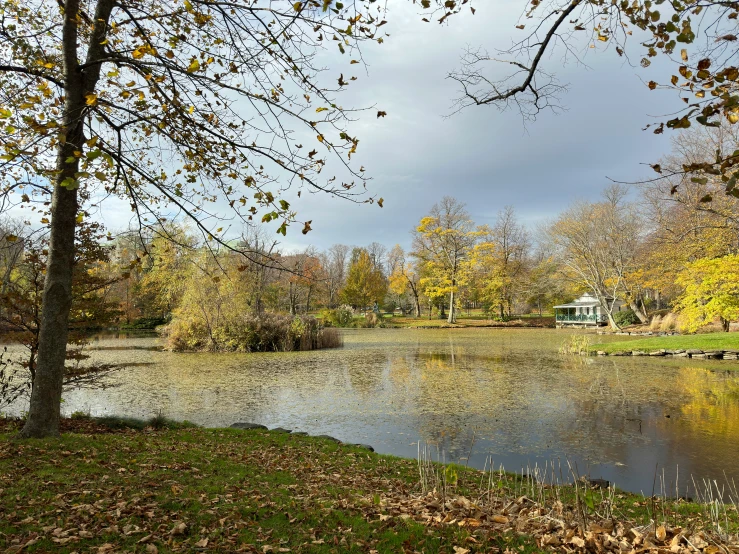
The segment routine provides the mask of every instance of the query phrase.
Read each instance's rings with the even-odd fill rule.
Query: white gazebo
[[[585,293],[574,301],[566,304],[554,306],[556,326],[575,325],[608,325],[608,318],[599,300],[589,293]],[[621,311],[624,303],[616,299],[613,303],[613,312]]]

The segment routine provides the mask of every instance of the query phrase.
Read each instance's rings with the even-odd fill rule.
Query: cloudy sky
[[[526,33],[513,28],[524,5],[520,0],[504,0],[477,4],[474,16],[467,10],[444,25],[423,22],[411,2],[393,2],[384,28],[390,35],[382,45],[373,44],[363,48],[368,71],[331,51],[324,55],[325,64],[337,73],[359,76],[339,98],[342,106],[374,106],[387,112],[387,118],[376,119],[376,111],[370,110],[350,130],[361,141],[355,161],[369,170],[371,191],[384,199],[384,207],[357,205],[320,195],[306,195],[295,205],[302,220],[313,220],[313,231],[304,238],[295,225],[281,242],[285,249],[299,249],[311,244],[322,249],[336,242],[361,246],[376,240],[387,245],[409,245],[412,226],[445,194],[464,202],[476,223],[492,223],[497,212],[506,205],[514,206],[522,221],[531,227],[554,216],[576,199],[597,200],[609,178],[632,182],[652,173],[644,164],[656,162],[669,148],[669,132],[659,136],[641,129],[655,118],[680,108],[674,93],[648,90],[646,80],[669,80],[669,66],[659,60],[647,69],[630,65],[612,50],[589,49],[584,41],[580,51],[587,66],[574,63],[563,64],[560,50],[546,60],[546,68],[556,72],[560,81],[569,85],[569,91],[562,96],[563,114],[542,113],[537,121],[524,124],[518,112],[499,112],[495,107],[475,107],[449,117],[458,86],[445,75],[456,68],[463,48],[481,46],[493,52]],[[642,53],[635,40],[631,44],[632,61],[638,62]],[[124,213],[108,215],[109,225],[123,222]]]

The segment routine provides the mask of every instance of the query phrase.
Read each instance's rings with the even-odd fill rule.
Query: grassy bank
[[[667,350],[686,349],[696,349],[705,351],[720,350],[739,350],[739,333],[706,333],[708,334],[644,337],[614,342],[595,344],[590,347],[591,352],[602,351],[609,353],[638,350],[648,352],[663,349]]]
[[[455,324],[449,324],[446,319],[441,319],[437,317],[430,319],[426,317],[419,318],[399,316],[395,316],[382,320],[388,326],[406,328],[456,328],[479,327],[532,327],[536,328],[545,327],[554,327],[554,318],[545,316],[541,318],[537,316],[517,316],[507,321],[497,321],[481,315],[459,315]]]
[[[538,486],[534,477],[526,479],[424,463],[420,472],[417,461],[377,455],[356,447],[340,445],[328,439],[254,430],[182,428],[113,429],[92,420],[65,421],[68,432],[59,440],[17,442],[11,439],[18,423],[0,420],[0,550],[7,552],[196,552],[411,552],[462,554],[473,552],[523,553],[566,548],[570,551],[639,548],[675,543],[689,551],[716,552],[710,514],[698,504],[650,499],[611,491]],[[722,510],[733,532],[736,524],[736,510]],[[652,520],[664,520],[667,526],[644,526]],[[731,542],[728,536],[718,542]]]

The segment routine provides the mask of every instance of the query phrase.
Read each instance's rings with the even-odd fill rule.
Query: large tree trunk
[[[648,323],[648,318],[646,314],[643,309],[639,305],[639,299],[629,300],[629,307],[634,313],[642,324]]]
[[[722,326],[724,332],[729,332],[730,328],[730,322],[728,319],[724,319],[723,317],[721,318],[720,318]]]
[[[67,189],[57,184],[54,189],[51,212],[53,220],[49,249],[47,270],[43,295],[38,357],[28,416],[26,423],[20,434],[24,437],[41,437],[59,434],[60,408],[68,332],[68,322],[72,299],[72,273],[74,254],[75,221],[77,210],[77,191]],[[71,147],[70,156],[76,147]]]
[[[81,71],[77,60],[78,36],[79,0],[66,0],[64,4],[64,20],[62,32],[62,46],[64,65],[65,102],[62,119],[61,134],[56,165],[58,172],[52,198],[50,241],[43,297],[38,353],[28,416],[24,427],[20,433],[20,437],[36,437],[55,436],[59,434],[60,409],[66,354],[69,314],[72,301],[72,282],[75,230],[78,202],[76,175],[79,170],[79,158],[74,152],[84,152],[84,132],[85,94],[94,91],[100,75],[101,63],[93,64],[85,71]],[[95,62],[102,59],[108,23],[114,0],[99,0],[95,12],[94,25],[86,62]]]

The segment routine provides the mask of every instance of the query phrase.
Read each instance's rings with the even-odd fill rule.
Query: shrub
[[[617,325],[622,326],[632,325],[639,323],[639,319],[633,311],[629,309],[629,310],[620,311],[613,314],[613,318]]]
[[[325,309],[321,311],[320,316],[325,327],[348,327],[352,326],[353,318],[353,312],[349,309],[342,307],[335,309]]]
[[[336,330],[323,328],[315,317],[307,316],[292,316],[276,314],[265,314],[259,317],[249,314],[236,313],[220,319],[217,325],[210,326],[202,319],[191,317],[175,317],[167,329],[168,341],[168,349],[175,351],[199,350],[212,351],[263,352],[276,351],[296,351],[338,347],[342,345],[342,339]]]
[[[370,328],[374,328],[380,323],[380,319],[377,314],[373,312],[370,312],[365,315],[364,327]]]

